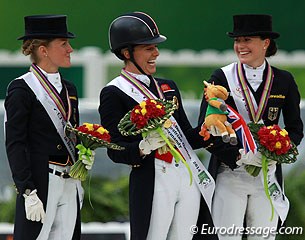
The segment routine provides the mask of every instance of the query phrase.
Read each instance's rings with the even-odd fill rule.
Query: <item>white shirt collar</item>
[[[260,66],[254,69],[254,68],[248,65],[244,64],[245,68],[245,74],[248,81],[252,88],[256,91],[262,82],[263,80],[263,75],[266,64],[264,60],[264,63]]]
[[[138,74],[130,72],[126,71],[135,78],[143,83],[147,86],[149,87],[150,83],[150,80],[147,75],[142,74]]]
[[[258,70],[264,70],[265,68],[266,62],[264,61],[262,65],[258,67],[254,68],[246,64],[244,64],[245,68],[249,69]]]
[[[59,72],[55,73],[48,73],[39,67],[37,66],[47,78],[51,84],[55,87],[58,92],[60,93],[61,89],[62,91],[62,87],[61,78]]]

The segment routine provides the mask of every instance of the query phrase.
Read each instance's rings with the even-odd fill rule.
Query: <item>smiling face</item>
[[[66,68],[71,66],[70,55],[73,51],[73,49],[70,44],[68,40],[69,39],[62,38],[64,39],[59,38],[52,41],[46,46],[41,46],[39,47],[40,59],[38,66],[39,66],[47,72],[49,73],[53,73],[57,72],[59,67],[61,67]]]
[[[135,61],[147,75],[151,75],[155,73],[156,71],[156,60],[159,55],[159,51],[157,45],[153,44],[149,44],[151,45],[138,45],[134,47],[133,55]],[[142,74],[137,68],[131,61],[127,61],[125,68],[127,71],[132,72],[138,74]],[[124,51],[124,53],[125,58],[130,60],[130,56],[128,50]]]
[[[265,58],[266,52],[267,49],[270,43],[270,39],[266,39],[262,40],[259,36],[241,36],[243,37],[238,37],[234,38],[234,50],[241,63],[246,64],[250,66],[255,68],[261,66],[263,63]]]

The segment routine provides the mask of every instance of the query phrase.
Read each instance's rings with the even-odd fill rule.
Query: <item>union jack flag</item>
[[[241,142],[245,151],[246,154],[250,151],[251,151],[255,154],[257,151],[257,146],[249,128],[241,115],[231,107],[232,106],[227,105],[227,110],[229,114],[227,115],[228,119],[228,122],[233,126],[231,127],[235,130],[236,134]]]

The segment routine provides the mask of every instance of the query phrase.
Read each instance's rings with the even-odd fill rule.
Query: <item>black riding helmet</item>
[[[109,42],[111,51],[116,55],[119,59],[124,60],[124,56],[120,53],[123,48],[128,48],[130,53],[131,59],[130,59],[137,67],[141,72],[145,74],[143,71],[134,60],[133,55],[133,48],[135,45],[148,44],[158,44],[165,41],[166,37],[160,34],[157,26],[153,19],[148,15],[142,12],[134,12],[130,13],[124,14],[118,17],[110,24],[109,31]]]

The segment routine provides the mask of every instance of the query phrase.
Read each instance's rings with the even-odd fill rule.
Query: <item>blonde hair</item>
[[[39,63],[39,57],[37,53],[37,51],[40,46],[44,46],[47,47],[51,41],[55,40],[53,39],[28,39],[23,42],[22,48],[22,52],[25,56],[30,55],[30,58],[33,63]]]

